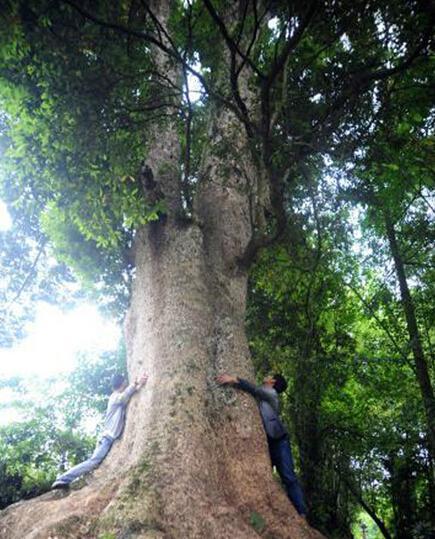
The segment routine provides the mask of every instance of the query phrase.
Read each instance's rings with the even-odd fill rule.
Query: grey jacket
[[[236,387],[252,395],[257,400],[264,427],[267,435],[270,438],[276,440],[280,439],[287,435],[287,431],[279,417],[279,403],[278,394],[275,389],[264,386],[256,386],[245,380],[238,378],[239,381]]]
[[[100,437],[107,437],[113,440],[117,439],[122,433],[125,421],[126,409],[128,403],[132,395],[137,391],[135,384],[130,384],[123,392],[115,391],[112,393],[109,399],[104,424],[103,431]]]

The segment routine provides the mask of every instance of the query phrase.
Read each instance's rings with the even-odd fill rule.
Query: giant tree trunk
[[[52,500],[56,493],[13,506],[5,511],[0,521],[0,538],[97,537],[104,531],[112,533],[113,537],[222,538],[252,538],[257,537],[294,538],[311,537],[313,532],[298,516],[279,485],[272,478],[265,438],[255,404],[250,397],[230,389],[217,387],[213,379],[218,372],[230,371],[252,379],[253,374],[244,328],[247,273],[226,263],[250,236],[245,231],[250,219],[245,214],[245,195],[229,182],[224,186],[208,182],[202,193],[203,224],[180,225],[172,218],[143,229],[137,237],[137,267],[131,305],[126,322],[129,373],[131,378],[144,370],[150,375],[148,384],[130,403],[125,432],[87,486],[61,499]],[[210,164],[209,173],[219,177]],[[219,208],[220,221],[216,221],[218,214],[212,208]]]
[[[0,518],[0,537],[13,539],[59,537],[103,537],[218,538],[247,539],[258,537],[299,539],[319,536],[297,514],[280,485],[273,479],[265,437],[256,405],[252,398],[233,389],[219,387],[215,382],[216,374],[230,372],[252,380],[254,376],[244,326],[247,283],[247,272],[238,263],[253,235],[258,180],[243,127],[231,111],[217,107],[210,122],[209,145],[204,155],[191,219],[179,218],[182,211],[179,164],[182,160],[175,121],[168,120],[147,135],[148,145],[143,187],[152,201],[161,196],[165,198],[167,215],[138,231],[135,244],[136,272],[131,301],[125,325],[129,376],[134,377],[144,371],[149,374],[148,385],[131,399],[124,434],[85,487],[66,496],[51,494],[8,508]],[[156,67],[176,86],[179,81],[179,68],[156,49],[155,56]],[[164,27],[168,19],[170,2],[153,2],[155,11]]]
[[[251,164],[243,128],[230,112],[217,109],[210,124],[210,144],[203,160],[192,220],[180,219],[181,199],[177,166],[181,160],[176,127],[169,121],[149,138],[146,172],[150,189],[163,194],[168,209],[166,217],[138,231],[136,242],[136,273],[131,302],[125,325],[129,376],[133,377],[144,371],[150,375],[147,386],[131,399],[123,435],[85,487],[66,496],[56,493],[9,507],[0,518],[0,537],[11,539],[60,537],[175,538],[217,538],[248,539],[258,537],[299,539],[319,536],[297,514],[280,485],[273,479],[266,441],[256,405],[252,398],[233,389],[216,386],[215,375],[229,371],[252,380],[254,375],[244,329],[247,274],[237,263],[252,237],[256,174]],[[172,65],[167,64],[164,71],[171,76]],[[156,59],[163,66],[166,59]]]
[[[129,368],[131,377],[144,370],[151,375],[147,386],[133,398],[129,408],[125,432],[88,485],[64,498],[53,500],[54,493],[13,506],[5,511],[0,522],[0,538],[97,537],[104,531],[114,533],[113,537],[222,538],[253,538],[259,536],[293,539],[312,536],[306,524],[299,518],[280,487],[272,478],[264,435],[255,404],[249,397],[229,389],[218,388],[214,382],[215,373],[227,370],[252,379],[253,375],[244,330],[246,275],[215,272],[209,263],[203,232],[197,224],[182,228],[169,223],[156,225],[142,231],[138,240],[137,276],[126,326]]]

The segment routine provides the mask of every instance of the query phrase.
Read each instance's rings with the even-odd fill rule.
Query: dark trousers
[[[288,437],[289,436],[285,436],[278,440],[268,438],[269,449],[272,465],[276,467],[278,473],[285,487],[288,497],[295,507],[299,514],[306,514],[307,512],[303,494],[296,475],[294,469],[293,459]]]

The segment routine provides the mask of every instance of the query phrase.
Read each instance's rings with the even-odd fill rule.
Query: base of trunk
[[[223,500],[217,506],[214,499],[195,498],[191,493],[183,502],[184,511],[180,513],[180,505],[169,499],[167,506],[161,493],[151,485],[152,474],[148,466],[139,464],[120,477],[103,477],[104,470],[99,470],[68,491],[52,491],[31,500],[19,502],[0,512],[0,539],[179,539],[201,539],[206,537],[210,539],[252,539],[260,537],[271,539],[321,539],[323,535],[308,526],[304,519],[299,517],[278,484],[266,485],[257,507],[245,507],[236,500]],[[177,512],[171,514],[171,504]]]
[[[170,539],[248,539],[260,537],[279,539],[307,539],[321,537],[299,517],[280,486],[272,477],[265,436],[256,404],[250,396],[231,388],[216,386],[215,378],[221,372],[231,372],[252,380],[254,376],[244,325],[247,274],[222,264],[212,256],[202,228],[194,224],[181,228],[168,222],[155,224],[138,235],[136,253],[136,276],[125,330],[130,380],[145,370],[149,375],[148,385],[131,399],[123,436],[114,445],[105,461],[93,475],[87,477],[85,486],[68,494],[55,492],[10,507],[0,514],[0,539],[94,538],[99,539],[161,538]],[[223,233],[223,251],[232,250],[235,244]]]

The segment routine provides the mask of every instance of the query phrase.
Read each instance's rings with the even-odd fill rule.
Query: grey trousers
[[[81,476],[95,469],[104,459],[108,453],[113,443],[112,439],[108,437],[102,437],[97,443],[96,447],[91,457],[85,461],[75,466],[63,474],[56,478],[56,482],[69,483]]]

